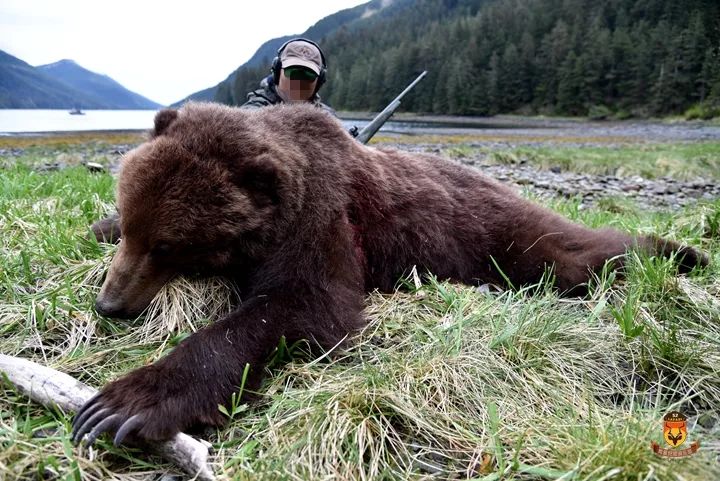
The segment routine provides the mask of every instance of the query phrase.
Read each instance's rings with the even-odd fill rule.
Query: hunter
[[[247,94],[247,101],[240,108],[260,108],[284,102],[310,102],[336,115],[334,110],[322,102],[318,92],[327,79],[327,65],[323,52],[315,42],[302,38],[296,38],[288,41],[279,48],[271,66],[271,74],[262,80],[260,84],[261,88]]]

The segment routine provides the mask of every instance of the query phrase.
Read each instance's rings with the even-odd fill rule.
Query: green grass
[[[696,119],[707,120],[716,119],[720,118],[720,105],[715,104],[715,105],[707,103],[698,103],[689,108],[684,114],[684,118],[688,120],[698,120]]]
[[[501,151],[488,152],[492,161],[496,163],[515,164],[522,160],[544,169],[557,166],[565,170],[583,173],[616,175],[620,176],[639,175],[648,178],[667,176],[679,179],[704,178],[710,180],[720,180],[720,142],[713,141],[689,143],[673,143],[633,144],[621,146],[593,147],[523,147]]]
[[[560,299],[545,283],[519,292],[454,285],[432,279],[407,279],[408,289],[390,296],[374,294],[367,298],[368,326],[351,349],[310,363],[301,355],[274,367],[256,407],[232,406],[230,427],[207,435],[216,448],[212,466],[223,479],[429,479],[698,480],[718,479],[720,382],[720,200],[673,212],[646,212],[630,202],[610,199],[591,209],[580,209],[577,201],[557,200],[549,206],[574,220],[593,227],[607,225],[640,234],[654,232],[702,248],[714,258],[710,269],[678,277],[671,262],[636,255],[631,258],[624,281],[608,272],[596,279],[588,299]],[[160,293],[145,319],[117,322],[99,317],[92,306],[114,248],[88,239],[88,224],[112,210],[113,180],[109,174],[92,174],[81,166],[41,174],[28,167],[41,162],[39,153],[31,150],[0,173],[0,352],[32,359],[70,374],[95,387],[163,355],[188,334],[225,312],[236,299],[231,286],[218,279],[173,282]],[[174,468],[138,451],[115,447],[104,437],[92,454],[70,446],[68,434],[71,415],[39,407],[5,384],[0,395],[0,479],[151,479]],[[714,428],[690,424],[690,440],[701,440],[702,452],[684,460],[665,460],[651,453],[650,441],[662,442],[661,418],[667,410],[675,408],[716,419]],[[598,154],[597,162],[609,164],[645,151],[640,146],[630,155],[570,149],[543,150],[546,159],[565,158],[575,166]],[[662,146],[680,158],[708,151],[707,144]],[[67,149],[70,156],[93,151],[81,142]],[[701,175],[714,176],[715,166],[704,164]],[[41,155],[53,156],[52,146]]]

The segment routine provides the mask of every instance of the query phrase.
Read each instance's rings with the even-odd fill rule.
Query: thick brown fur
[[[313,106],[282,106],[249,111],[208,104],[187,104],[177,113],[160,112],[152,139],[126,155],[119,181],[118,196],[122,241],[97,301],[98,312],[111,316],[135,316],[143,310],[166,281],[181,273],[225,274],[234,277],[244,289],[244,301],[235,312],[192,335],[160,361],[137,370],[106,386],[99,397],[82,410],[75,434],[88,429],[115,431],[146,439],[164,439],[196,425],[222,425],[224,418],[216,406],[227,403],[240,385],[245,365],[252,366],[246,388],[258,387],[265,358],[283,336],[290,342],[304,338],[328,349],[363,326],[363,294],[369,290],[391,291],[414,266],[439,277],[472,285],[488,282],[518,286],[536,282],[552,266],[558,292],[581,294],[591,274],[612,259],[619,265],[628,249],[636,246],[653,254],[677,254],[682,271],[707,264],[707,257],[694,249],[656,238],[635,238],[612,229],[590,230],[518,196],[513,190],[471,169],[438,157],[365,147],[352,139],[335,119]]]

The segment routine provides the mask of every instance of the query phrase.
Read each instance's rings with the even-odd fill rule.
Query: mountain
[[[86,100],[84,94],[55,79],[40,71],[23,61],[0,50],[0,108],[71,108],[79,99]],[[82,101],[83,108],[100,108],[100,104],[93,99],[92,101]]]
[[[320,43],[328,61],[328,81],[321,91],[322,98],[337,110],[380,110],[424,69],[429,74],[403,101],[401,109],[417,112],[469,115],[490,115],[500,113],[607,116],[613,114],[619,117],[678,114],[697,104],[720,108],[720,2],[713,0],[459,0],[376,0],[326,17],[301,35]],[[214,101],[232,105],[243,104],[247,92],[256,89],[259,80],[267,74],[270,55],[265,65],[243,65],[213,89]]]
[[[65,60],[36,68],[0,49],[0,108],[10,108],[23,109],[34,108],[57,109],[69,109],[79,106],[84,109],[157,109],[160,105],[129,91],[108,77],[94,73],[81,67],[74,62]]]
[[[417,0],[408,4],[396,1],[379,12],[326,35],[321,43],[331,64],[327,83],[320,92],[330,105],[341,110],[380,110],[420,72],[427,69],[428,75],[403,101],[402,110],[443,114],[488,115],[503,113],[597,116],[616,115],[620,117],[679,114],[697,103],[720,106],[720,2],[707,0],[465,0]]]
[[[95,73],[84,68],[71,60],[61,60],[54,63],[35,67],[49,76],[66,84],[73,88],[97,99],[107,109],[159,109],[161,105],[127,89],[108,76]]]

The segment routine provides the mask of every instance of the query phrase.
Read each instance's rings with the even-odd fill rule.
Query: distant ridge
[[[3,51],[0,51],[0,108],[71,108],[78,101],[82,102],[83,108],[101,108],[100,104],[94,99],[88,99],[80,92],[62,83],[43,72],[36,69],[25,62]]]
[[[161,105],[128,90],[109,77],[92,72],[69,60],[63,60],[51,64],[34,67],[20,59],[0,50],[0,108],[30,109],[35,108],[58,109],[70,109],[78,106],[84,109],[158,109]]]
[[[107,109],[158,109],[161,105],[127,89],[108,76],[95,73],[82,67],[72,60],[63,59],[57,62],[36,67],[50,76],[66,84],[75,89],[97,98],[99,102],[103,103]]]

